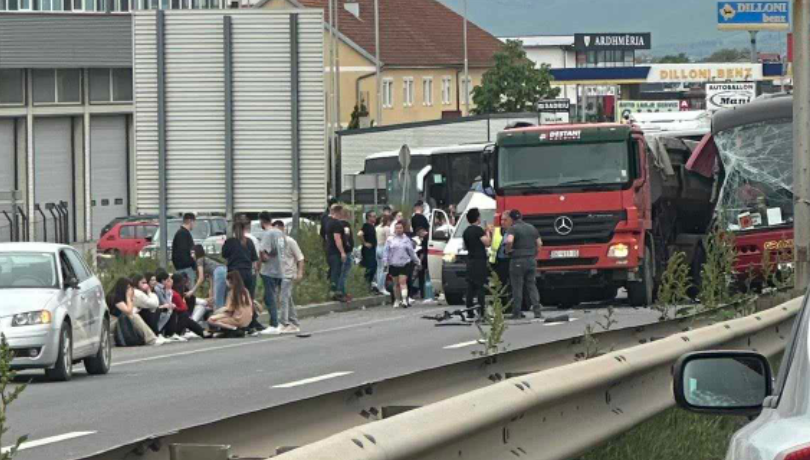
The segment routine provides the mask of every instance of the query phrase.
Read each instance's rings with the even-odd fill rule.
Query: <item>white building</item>
[[[577,67],[576,60],[576,52],[574,46],[575,40],[574,35],[538,35],[532,36],[498,37],[505,42],[508,40],[518,40],[522,42],[528,58],[534,62],[538,68],[543,64],[547,64],[553,69]],[[577,100],[576,88],[564,85],[553,85],[561,89],[560,97],[565,97],[571,100],[572,104],[576,104]]]

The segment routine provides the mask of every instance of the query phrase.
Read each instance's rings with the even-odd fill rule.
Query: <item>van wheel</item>
[[[52,381],[69,381],[72,377],[73,354],[72,341],[72,336],[69,323],[65,322],[62,326],[60,333],[59,350],[57,360],[53,368],[45,370],[46,378]]]

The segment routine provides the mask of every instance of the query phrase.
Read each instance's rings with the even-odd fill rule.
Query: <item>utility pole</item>
[[[470,88],[468,58],[467,24],[467,0],[464,0],[463,7],[463,17],[464,21],[463,26],[463,36],[464,58],[464,84],[462,87],[464,90],[464,95],[465,105],[468,116],[470,112],[470,105],[469,96]]]
[[[334,0],[328,0],[329,20],[329,43],[330,75],[330,85],[331,93],[329,99],[330,110],[328,110],[328,115],[330,119],[329,128],[329,141],[330,159],[331,181],[331,196],[337,196],[337,163],[336,158],[337,154],[336,149],[337,144],[336,139],[336,127],[335,120],[337,111],[336,106],[336,89],[335,66],[335,38],[334,19],[335,13]]]
[[[375,27],[375,49],[376,71],[376,125],[381,126],[383,122],[382,91],[382,81],[380,55],[380,29],[379,0],[375,0],[374,3]]]
[[[749,30],[750,38],[750,55],[751,63],[758,64],[757,45],[757,41],[756,39],[758,31],[754,30]]]
[[[793,12],[794,16],[793,26],[794,30],[794,64],[793,77],[794,83],[793,116],[793,146],[794,162],[793,166],[794,194],[794,240],[795,288],[803,293],[810,280],[810,112],[810,0],[795,0]]]

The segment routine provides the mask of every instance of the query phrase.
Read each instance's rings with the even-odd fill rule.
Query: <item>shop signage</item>
[[[598,33],[596,34],[575,34],[575,49],[580,51],[597,50],[643,50],[651,49],[651,33]]]
[[[719,1],[717,5],[717,17],[718,29],[725,30],[788,30],[790,22],[790,1]]]
[[[650,101],[642,101],[622,100],[616,102],[616,121],[621,122],[628,119],[634,113],[648,113],[671,112],[677,112],[681,110],[680,102],[676,100]]]
[[[560,99],[554,99],[542,100],[537,103],[537,108],[538,112],[543,113],[566,113],[570,112],[570,100],[566,98]]]
[[[756,96],[756,83],[708,83],[706,86],[706,110],[718,110],[724,108],[730,108],[746,104],[752,101]]]
[[[749,82],[763,80],[762,64],[746,63],[707,63],[705,64],[651,64],[647,79],[647,83],[702,82]]]

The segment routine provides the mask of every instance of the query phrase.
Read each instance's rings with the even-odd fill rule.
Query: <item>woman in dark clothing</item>
[[[185,299],[187,279],[183,274],[175,273],[172,277],[172,302],[175,306],[174,313],[166,327],[168,336],[176,334],[185,339],[191,338],[195,335],[201,338],[209,338],[212,336],[206,333],[202,327],[191,319],[190,312]],[[189,329],[194,335],[185,335]]]
[[[251,240],[245,236],[245,224],[238,220],[233,223],[232,232],[232,236],[225,241],[222,250],[222,256],[227,260],[227,272],[237,271],[240,274],[245,285],[249,292],[254,292],[255,282],[253,275],[253,267],[258,260],[258,258],[255,246]]]

